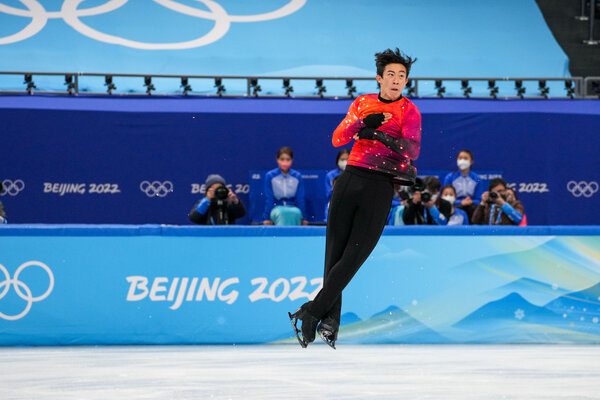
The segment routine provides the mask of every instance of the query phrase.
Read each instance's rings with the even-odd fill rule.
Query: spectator
[[[329,211],[330,205],[330,201],[329,199],[325,208],[325,217],[324,221],[327,222],[328,218]],[[333,188],[335,185],[335,183],[338,179],[339,175],[338,175],[334,177],[331,184],[331,190],[333,190]]]
[[[347,149],[343,149],[338,152],[337,156],[336,161],[337,168],[332,170],[327,173],[325,182],[326,188],[326,199],[330,200],[333,188],[333,180],[338,176],[345,170],[347,162],[349,157],[350,151]]]
[[[448,226],[455,225],[469,225],[469,220],[468,216],[465,211],[454,206],[456,199],[456,192],[455,188],[451,185],[447,185],[442,188],[441,193],[441,199],[448,201],[451,205],[451,212],[450,217],[448,221]]]
[[[265,225],[307,225],[308,223],[305,218],[304,184],[300,172],[292,169],[293,155],[292,149],[288,147],[281,147],[277,153],[277,159],[278,167],[270,171],[265,175],[264,192],[266,197],[263,218]]]
[[[476,207],[480,203],[482,194],[484,190],[482,183],[482,179],[475,173],[471,170],[474,160],[473,153],[469,150],[465,149],[458,152],[457,161],[458,170],[447,175],[444,180],[443,185],[451,185],[456,189],[457,198],[454,205],[459,208],[465,211],[470,219]]]
[[[447,225],[450,216],[451,208],[451,204],[444,200],[437,201],[441,185],[439,180],[435,177],[430,176],[422,180],[418,179],[412,189],[412,196],[408,201],[403,212],[403,220],[406,225],[419,225],[423,224],[432,225]],[[439,206],[436,206],[436,201]]]
[[[4,210],[4,207],[1,201],[0,202],[0,224],[6,224],[7,222],[7,218],[6,214]],[[3,190],[3,186],[1,180],[0,183],[0,194]]]
[[[242,217],[247,213],[244,205],[234,192],[227,187],[224,178],[216,174],[212,174],[207,177],[205,185],[206,191],[206,196],[197,202],[189,214],[189,218],[192,222],[202,225],[220,225],[235,224],[235,220]]]
[[[505,181],[501,178],[493,178],[489,185],[489,190],[483,193],[481,202],[474,211],[471,223],[479,225],[517,225],[521,223],[524,215],[524,207],[514,196],[506,194],[507,186]]]

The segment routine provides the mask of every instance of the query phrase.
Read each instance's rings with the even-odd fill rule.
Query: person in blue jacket
[[[291,148],[287,147],[281,147],[277,153],[277,159],[278,167],[268,172],[265,176],[264,184],[265,204],[263,219],[265,225],[307,225],[305,203],[305,193],[303,180],[300,172],[291,168],[293,160],[293,152]]]
[[[346,166],[350,153],[349,149],[343,149],[338,152],[337,156],[336,161],[337,168],[329,171],[326,176],[325,187],[326,185],[326,199],[330,200],[333,188],[333,180],[338,176],[345,170]]]
[[[456,189],[456,198],[454,206],[465,211],[470,219],[476,207],[480,204],[482,195],[486,189],[482,183],[482,179],[475,173],[471,170],[474,160],[473,153],[469,150],[465,149],[458,152],[457,161],[458,170],[447,175],[444,180],[442,186],[451,185]]]
[[[441,199],[447,201],[452,205],[451,210],[450,217],[447,224],[448,226],[457,225],[469,225],[469,218],[466,212],[454,206],[456,199],[456,192],[455,188],[451,185],[445,185],[441,190]]]

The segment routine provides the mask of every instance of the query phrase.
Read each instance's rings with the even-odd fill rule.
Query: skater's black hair
[[[347,149],[343,149],[339,151],[336,158],[336,167],[337,165],[337,164],[342,155],[347,154],[349,155],[350,153],[351,152]]]
[[[289,155],[290,158],[293,159],[293,152],[291,148],[286,146],[285,146],[283,147],[282,147],[278,150],[276,158],[279,159],[281,155],[285,154]]]
[[[417,58],[412,58],[408,56],[399,50],[397,47],[396,50],[386,49],[385,51],[375,54],[375,60],[377,71],[377,75],[382,76],[386,65],[394,63],[401,64],[406,68],[407,76],[408,78],[412,64],[417,61]]]

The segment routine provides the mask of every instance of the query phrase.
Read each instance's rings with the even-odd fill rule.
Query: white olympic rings
[[[19,266],[15,272],[14,277],[11,279],[7,269],[2,265],[0,263],[0,271],[5,275],[5,280],[0,283],[0,290],[3,290],[0,294],[0,300],[5,297],[12,285],[19,297],[27,302],[27,305],[23,311],[16,315],[7,315],[1,312],[0,313],[0,318],[7,320],[17,320],[24,317],[30,310],[33,302],[38,302],[48,297],[52,291],[54,286],[54,277],[52,272],[47,265],[39,261],[29,261]],[[20,273],[29,266],[36,266],[40,267],[46,271],[49,277],[49,285],[47,290],[40,296],[34,297],[29,287],[23,282],[19,278]]]
[[[107,34],[92,28],[81,21],[79,17],[92,16],[111,12],[125,5],[129,0],[110,0],[99,6],[82,9],[77,8],[85,0],[64,0],[60,11],[49,12],[36,0],[18,0],[26,6],[28,10],[13,7],[0,3],[0,13],[31,18],[31,22],[24,28],[15,34],[0,38],[0,45],[18,42],[29,38],[35,35],[43,29],[49,19],[61,18],[70,26],[80,33],[97,41],[145,50],[171,50],[188,49],[207,45],[221,39],[229,30],[231,22],[257,22],[280,18],[291,14],[303,7],[307,0],[291,0],[281,8],[267,13],[251,15],[229,15],[221,5],[211,0],[196,0],[206,6],[211,11],[205,11],[179,3],[174,0],[153,0],[154,2],[174,11],[197,18],[207,19],[215,21],[214,27],[204,36],[188,41],[172,43],[150,43],[135,41]]]
[[[142,181],[140,184],[140,190],[145,193],[149,197],[163,197],[167,196],[171,192],[173,192],[173,183],[170,181],[163,181],[165,182],[155,181],[151,182],[147,181]]]
[[[595,194],[599,189],[599,184],[594,181],[589,182],[583,181],[575,182],[577,181],[569,181],[567,184],[567,190],[575,197],[579,197],[583,196],[588,198]]]
[[[25,184],[22,179],[18,179],[13,181],[9,179],[5,179],[2,183],[2,191],[0,192],[0,196],[3,196],[7,194],[11,196],[15,196],[19,194],[24,188]]]

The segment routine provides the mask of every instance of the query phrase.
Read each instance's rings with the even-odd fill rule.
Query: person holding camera
[[[493,178],[488,186],[489,190],[483,193],[481,202],[474,211],[471,223],[475,225],[518,225],[523,221],[524,209],[523,204],[507,192],[507,183],[501,178]]]
[[[416,183],[410,189],[411,198],[408,201],[403,213],[403,220],[405,225],[447,225],[451,215],[451,203],[438,197],[441,185],[439,180],[435,177],[429,176],[422,180],[417,178]]]
[[[242,217],[247,213],[244,205],[234,192],[227,187],[224,178],[217,174],[212,174],[207,177],[205,185],[206,191],[206,196],[197,202],[189,214],[190,221],[202,225],[224,225],[235,224],[235,220]]]

